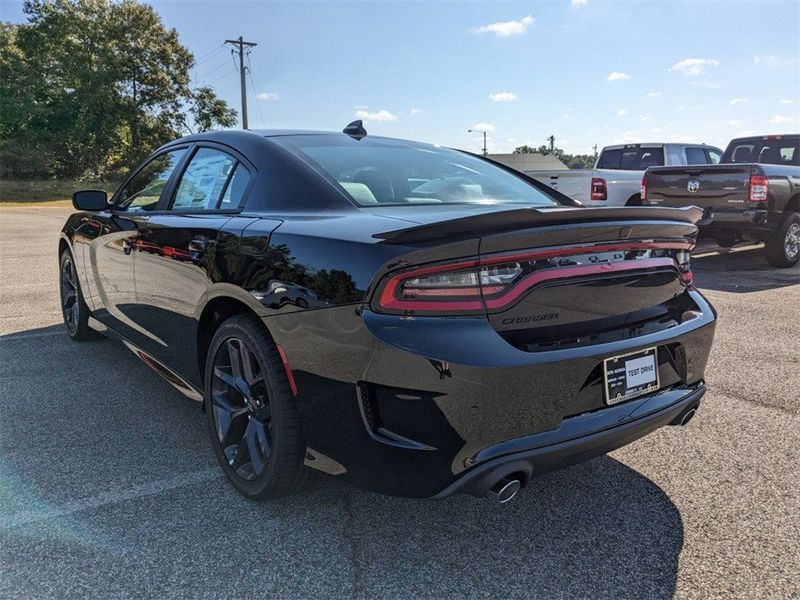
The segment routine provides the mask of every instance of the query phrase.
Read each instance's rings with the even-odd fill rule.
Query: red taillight
[[[591,180],[591,190],[590,199],[593,201],[607,201],[607,187],[605,179],[598,177],[593,177]]]
[[[762,175],[751,175],[749,183],[749,201],[753,203],[763,203],[768,201],[768,178]]]
[[[684,283],[691,283],[691,274],[688,260],[691,243],[632,242],[602,246],[577,247],[535,251],[522,254],[486,257],[482,259],[414,269],[390,276],[378,289],[375,309],[380,311],[413,314],[483,314],[486,310],[495,311],[503,310],[533,286],[550,281],[582,276],[677,265]],[[580,264],[568,259],[582,255],[647,250],[662,251],[657,257],[622,261],[622,256],[615,262],[602,260],[592,264]],[[674,258],[663,256],[663,250],[678,250]],[[560,261],[545,267],[536,261]],[[561,267],[561,258],[566,260]],[[586,262],[592,263],[592,256]]]
[[[642,205],[646,205],[647,201],[647,177],[646,172],[642,178],[640,190],[640,200]]]

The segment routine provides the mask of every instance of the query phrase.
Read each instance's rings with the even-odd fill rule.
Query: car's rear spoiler
[[[695,206],[676,208],[642,207],[572,208],[573,207],[539,209],[529,208],[487,213],[375,234],[371,237],[390,243],[414,243],[463,233],[485,234],[524,229],[533,227],[591,222],[626,221],[665,221],[680,222],[694,225],[703,217],[703,210]]]

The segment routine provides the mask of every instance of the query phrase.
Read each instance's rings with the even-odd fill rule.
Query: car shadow
[[[91,590],[94,596],[242,596],[254,593],[292,597],[512,597],[671,598],[675,591],[679,557],[683,544],[683,523],[677,507],[657,484],[609,456],[536,478],[508,505],[462,495],[439,501],[392,498],[358,489],[323,475],[301,494],[272,503],[253,503],[237,495],[219,473],[199,404],[181,396],[117,342],[71,343],[57,326],[0,337],[0,376],[4,400],[0,407],[0,473],[6,493],[0,495],[0,545],[7,593],[27,597]]]
[[[736,246],[730,249],[721,248],[710,242],[704,242],[693,252],[692,267],[695,277],[695,284],[699,289],[741,293],[746,293],[780,288],[800,284],[800,265],[786,269],[772,267],[767,261],[763,246]]]

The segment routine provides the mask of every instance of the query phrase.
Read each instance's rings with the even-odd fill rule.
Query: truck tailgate
[[[752,165],[720,164],[691,167],[665,167],[648,169],[647,174],[647,204],[669,207],[678,207],[692,205],[705,209],[714,208],[744,208],[747,204],[748,188]]]

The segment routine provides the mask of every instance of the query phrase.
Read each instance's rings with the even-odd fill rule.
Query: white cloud
[[[409,112],[411,113],[409,114],[415,115],[419,114],[423,112],[422,109],[415,108],[411,108]]]
[[[786,58],[780,57],[774,54],[769,54],[765,55],[755,55],[753,60],[755,64],[759,64],[780,67],[792,66],[798,61],[797,57],[792,57]]]
[[[781,104],[786,105],[794,104],[796,101],[792,99],[783,99],[779,100],[780,105]]]
[[[469,31],[476,34],[493,33],[499,37],[507,37],[524,34],[529,27],[534,23],[534,16],[528,15],[519,20],[514,20],[494,23],[487,25],[473,28]]]
[[[741,121],[737,119],[733,119],[726,122],[726,125],[733,127],[738,127],[742,125]]]
[[[687,58],[670,67],[669,72],[679,72],[686,76],[696,76],[704,73],[707,67],[719,66],[719,61],[715,59]]]
[[[792,124],[800,122],[800,119],[792,117],[780,115],[774,115],[770,121],[776,124]]]
[[[631,78],[627,73],[614,71],[607,76],[607,80],[610,81],[628,80]]]
[[[616,114],[618,114],[616,115],[622,117],[627,115],[629,111],[628,110],[623,108],[624,109],[620,109]]]
[[[730,106],[734,106],[749,103],[749,99],[745,98],[734,98],[728,102]]]
[[[357,110],[364,110],[368,109],[368,106],[366,105],[359,105],[354,108]]]
[[[647,93],[647,97],[660,97],[664,94],[660,91],[654,91]]]
[[[646,123],[650,121],[651,119],[652,118],[648,115],[644,115],[639,117],[639,121],[643,123]]]
[[[588,4],[588,0],[571,0],[571,8],[575,9],[586,6]]]
[[[614,143],[624,144],[633,143],[642,143],[644,140],[639,132],[635,131],[627,131],[622,134],[614,140],[613,139]]]
[[[384,109],[374,112],[369,112],[365,110],[357,110],[354,116],[358,119],[369,122],[390,122],[397,121],[399,117]]]
[[[477,123],[470,129],[481,131],[491,132],[495,131],[495,126],[491,124],[487,123]]]
[[[511,102],[516,101],[519,99],[516,93],[510,92],[497,92],[489,95],[490,100],[494,102]]]
[[[270,101],[279,100],[280,96],[276,93],[268,92],[262,92],[257,95],[257,100]]]

